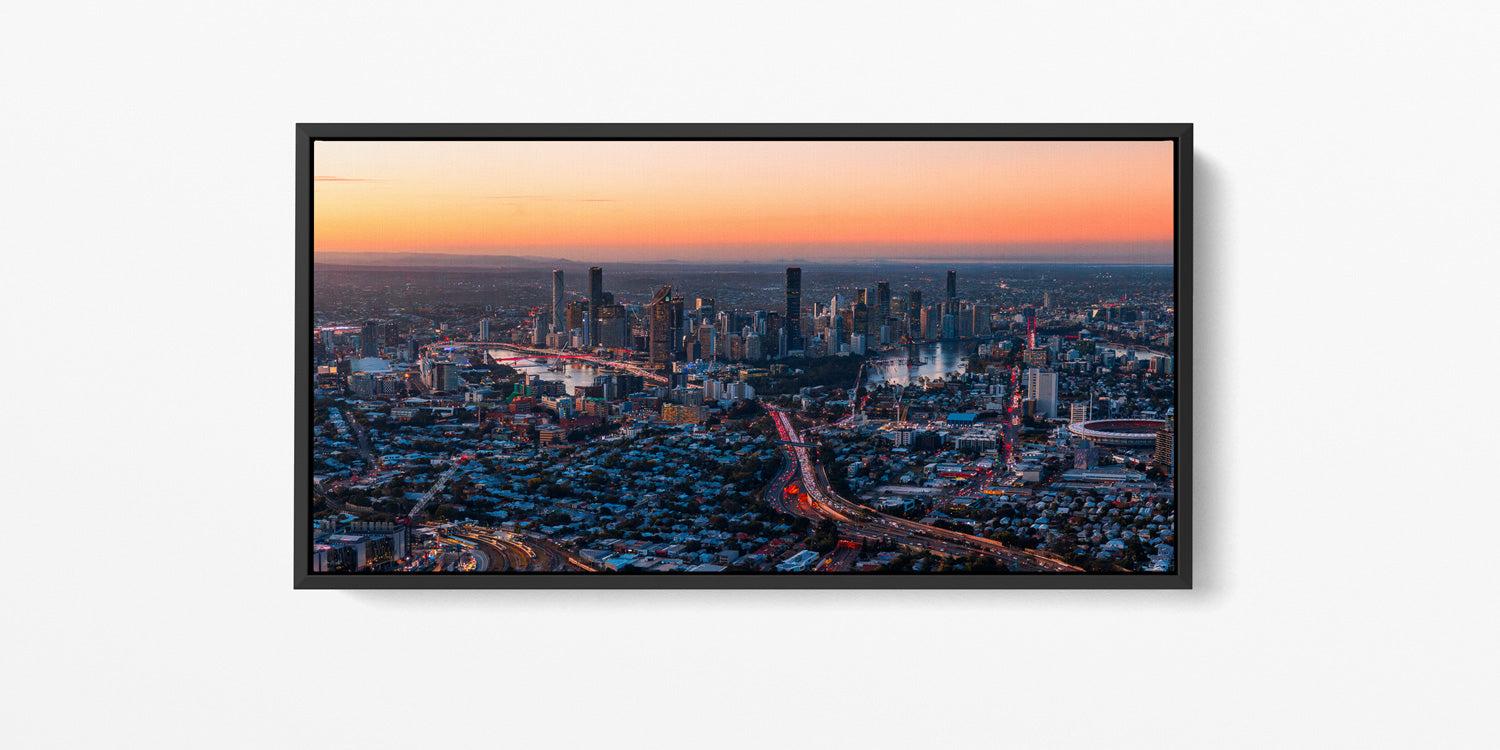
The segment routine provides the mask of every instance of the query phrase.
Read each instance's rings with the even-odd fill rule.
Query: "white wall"
[[[619,3],[563,10],[563,3],[31,3],[7,13],[3,61],[4,331],[4,593],[0,712],[6,747],[780,747],[1454,747],[1483,745],[1479,719],[1495,702],[1492,486],[1482,479],[1496,444],[1474,425],[1494,419],[1495,140],[1495,7],[1488,3],[966,4]],[[1198,588],[1188,593],[295,592],[291,590],[293,123],[300,121],[1195,121],[1198,130]],[[1420,363],[1454,363],[1428,394]]]

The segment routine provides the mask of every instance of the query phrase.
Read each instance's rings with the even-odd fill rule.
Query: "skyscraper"
[[[381,325],[375,321],[366,321],[363,325],[359,336],[361,357],[378,357],[382,336]]]
[[[946,274],[946,291],[948,300],[957,300],[956,275],[956,270],[948,270]]]
[[[532,319],[533,327],[531,337],[531,342],[533,346],[544,346],[546,343],[546,337],[548,333],[547,319],[544,315],[538,314]]]
[[[1049,371],[1030,368],[1027,372],[1027,397],[1036,401],[1036,414],[1041,417],[1052,418],[1056,417],[1057,397],[1057,373]]]
[[[685,353],[684,338],[689,332],[686,327],[685,306],[685,298],[680,293],[671,297],[671,316],[672,338],[674,344],[673,361],[681,360],[681,355]]]
[[[971,329],[974,336],[987,336],[991,334],[991,312],[989,306],[976,304],[972,309],[972,318]]]
[[[654,294],[649,306],[649,356],[651,364],[658,370],[670,370],[673,359],[675,330],[672,320],[674,310],[670,286],[663,286]]]
[[[601,308],[599,317],[600,335],[598,345],[614,349],[626,348],[626,343],[629,330],[628,325],[627,313],[624,306],[616,304],[606,304]]]
[[[913,339],[922,339],[924,334],[921,332],[922,294],[919,290],[914,290],[909,293],[906,318],[907,323],[906,327],[908,335]]]
[[[585,341],[590,345],[597,345],[599,341],[599,311],[603,304],[602,267],[590,267],[589,272],[589,301],[588,332]]]
[[[698,327],[697,338],[699,345],[699,357],[706,360],[715,359],[718,353],[716,349],[717,333],[716,329],[711,326],[706,325]]]
[[[551,329],[555,332],[565,331],[564,272],[559,269],[554,269],[553,274]]]
[[[565,307],[565,324],[558,332],[571,334],[572,331],[584,329],[585,317],[585,305],[581,300],[567,304]]]
[[[759,361],[764,358],[763,343],[762,337],[756,333],[750,333],[744,337],[745,359],[752,361]]]
[[[876,285],[876,314],[875,327],[886,325],[886,320],[890,317],[891,311],[891,300],[890,285],[888,281],[878,281]]]
[[[801,272],[800,267],[787,267],[786,272],[786,281],[788,348],[792,350],[803,350],[803,344],[801,332]]]
[[[602,283],[602,268],[598,267],[591,267],[589,270],[589,300],[591,304],[598,305],[602,305],[603,288]]]

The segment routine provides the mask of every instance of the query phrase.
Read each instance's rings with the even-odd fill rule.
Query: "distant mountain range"
[[[1172,266],[1170,262],[1130,262],[1108,257],[1069,259],[957,256],[913,257],[895,253],[887,257],[850,257],[842,256],[820,257],[814,253],[799,257],[767,258],[736,257],[727,253],[705,253],[705,257],[691,261],[679,259],[621,260],[603,262],[610,265],[659,266],[768,266],[806,264],[818,264],[831,266],[854,265],[916,265],[939,264],[960,266],[987,265],[1160,266]],[[600,261],[576,260],[552,257],[448,253],[386,252],[325,252],[314,254],[314,264],[325,266],[385,268],[466,269],[483,270],[557,268],[566,267],[576,271],[577,266],[600,265]]]
[[[576,261],[560,258],[550,258],[527,256],[426,253],[323,252],[314,255],[314,264],[341,266],[376,266],[444,268],[475,268],[482,269],[556,267],[560,265],[573,265]]]

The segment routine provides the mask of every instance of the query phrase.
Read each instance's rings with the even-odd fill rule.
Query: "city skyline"
[[[1175,300],[1171,269],[946,270],[940,274],[856,264],[808,278],[799,266],[784,267],[774,287],[758,274],[725,275],[704,268],[665,280],[653,266],[589,267],[584,288],[569,291],[561,272],[527,268],[458,278],[444,270],[329,268],[316,299],[313,572],[439,574],[733,574],[1174,573],[1176,563]],[[625,289],[645,289],[650,301],[622,303]],[[552,327],[560,290],[566,302],[561,331]],[[920,285],[939,286],[924,302]]]
[[[311,574],[859,576],[905,574],[1177,575],[1177,202],[1183,195],[1176,141],[838,140],[312,141],[307,208],[313,254]]]
[[[704,254],[750,261],[876,257],[922,260],[998,260],[1085,263],[1167,263],[1172,261],[1173,151],[1170,141],[1082,142],[955,141],[807,142],[680,141],[623,142],[507,141],[422,142],[328,141],[314,144],[314,250],[321,260],[337,260],[337,253],[503,255],[602,262],[704,259]]]

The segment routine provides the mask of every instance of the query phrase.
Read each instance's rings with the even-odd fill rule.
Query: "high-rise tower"
[[[676,330],[672,321],[674,309],[670,286],[663,286],[654,294],[649,306],[649,355],[652,366],[660,370],[670,370],[673,359],[675,346],[674,338]]]
[[[800,267],[787,267],[786,272],[786,286],[788,346],[789,350],[803,350],[803,345],[801,330],[801,272]]]
[[[363,325],[359,337],[361,356],[366,358],[378,356],[382,337],[382,326],[375,321],[366,321]]]
[[[1036,400],[1036,413],[1040,416],[1050,419],[1056,417],[1057,399],[1057,372],[1035,369],[1028,369],[1027,374],[1027,382],[1028,398]]]
[[[599,311],[603,304],[602,268],[593,266],[589,270],[589,308],[588,329],[585,342],[591,345],[597,345],[599,340]]]
[[[564,273],[561,269],[554,269],[553,274],[551,328],[552,332],[561,332],[565,330]]]
[[[909,298],[907,306],[907,332],[909,337],[915,340],[921,340],[925,334],[921,328],[922,304],[922,293],[918,290],[914,290],[909,293]]]

